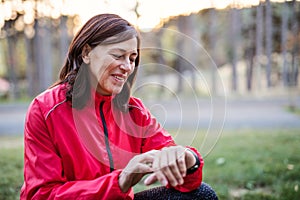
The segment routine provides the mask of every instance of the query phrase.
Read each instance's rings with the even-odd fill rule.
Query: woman
[[[26,118],[24,135],[25,139],[24,182],[21,192],[21,199],[132,199],[161,198],[165,199],[167,195],[191,199],[196,198],[218,198],[208,185],[202,183],[202,174],[203,160],[197,150],[191,147],[183,147],[175,144],[171,137],[155,120],[139,99],[130,96],[130,91],[135,79],[138,68],[140,55],[140,37],[136,29],[125,20],[116,15],[110,14],[102,14],[93,17],[84,25],[74,38],[70,45],[67,57],[60,74],[60,80],[49,89],[35,98],[29,108]],[[132,187],[148,174],[150,175],[144,180],[145,185],[150,185],[158,181],[164,186],[134,194]]]

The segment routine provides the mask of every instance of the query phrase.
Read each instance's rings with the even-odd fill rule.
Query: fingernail
[[[182,179],[179,181],[179,185],[182,185],[184,182]]]
[[[149,185],[149,181],[150,183],[148,176],[144,181],[145,186],[146,185]]]
[[[147,185],[148,185],[148,180],[146,180],[148,179],[144,180],[144,184]]]
[[[163,180],[162,183],[163,186],[167,186],[168,182],[165,180]]]

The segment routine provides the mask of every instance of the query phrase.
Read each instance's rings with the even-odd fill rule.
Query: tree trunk
[[[41,30],[38,24],[39,24],[38,20],[36,20],[34,26],[35,31],[35,35],[33,39],[33,58],[34,62],[33,79],[33,85],[31,85],[32,89],[34,93],[34,96],[41,92],[40,81],[40,72],[39,72],[42,68],[41,66],[43,65],[42,52],[41,52],[43,47],[41,43],[40,30],[41,32]]]
[[[16,32],[11,32],[7,37],[8,52],[7,59],[8,73],[10,85],[10,98],[14,100],[18,98],[19,98],[19,94],[18,79],[16,73],[17,68],[15,52],[16,52]],[[14,21],[10,20],[11,21],[7,21],[5,26],[4,28],[8,30],[11,29],[13,29],[14,23]]]
[[[291,82],[291,86],[296,86],[298,81],[298,75],[299,57],[299,26],[298,22],[299,12],[297,6],[298,5],[296,1],[297,0],[293,0],[293,12],[292,16],[293,16],[292,20],[292,24],[293,42],[292,56],[292,60],[291,79],[290,77]]]
[[[34,88],[32,87],[34,84],[34,76],[35,66],[33,63],[33,59],[32,61],[33,55],[33,40],[25,36],[25,40],[26,58],[26,77],[28,86],[27,90],[27,94],[29,97],[33,97],[35,94]]]
[[[261,79],[262,81],[261,74],[261,59],[260,59],[262,54],[263,44],[263,8],[261,2],[256,8],[256,32],[255,51],[256,75],[256,80],[257,86],[260,90],[261,86]]]
[[[209,39],[211,55],[213,59],[213,61],[216,57],[216,39],[217,41],[216,34],[216,21],[217,23],[216,11],[213,7],[209,12],[210,19],[209,32]],[[216,80],[217,66],[214,65],[214,63],[212,63],[211,70],[211,92],[214,96],[216,93]]]
[[[251,45],[245,48],[247,48],[246,51],[247,65],[246,82],[247,90],[250,91],[252,90],[252,80],[253,74],[254,56],[254,48],[252,44],[254,43],[254,31],[252,25],[249,31],[248,32],[248,37],[250,41],[248,45]]]
[[[292,111],[296,109],[296,101],[297,96],[296,92],[297,80],[298,76],[299,54],[299,38],[298,40],[299,34],[299,28],[298,21],[299,13],[296,0],[293,0],[292,3],[293,7],[292,8],[292,36],[293,40],[292,53],[292,59],[291,68],[289,71],[288,87],[289,95],[289,107]]]
[[[237,60],[238,58],[237,51],[239,40],[240,21],[239,10],[235,8],[232,8],[231,11],[231,30],[230,41],[232,46],[231,47],[231,54],[232,73],[232,90],[236,92],[237,92],[238,88],[238,83],[237,64]]]
[[[284,2],[283,5],[283,9],[281,13],[281,21],[282,19],[281,28],[281,52],[283,61],[282,66],[282,76],[283,86],[286,87],[288,86],[288,74],[287,57],[287,48],[286,46],[287,42],[287,38],[288,20],[288,9],[287,2]]]
[[[157,52],[155,52],[156,56],[156,62],[158,62],[159,66],[158,65],[159,78],[161,86],[160,88],[159,95],[162,95],[164,93],[165,87],[165,69],[166,63],[163,55],[162,42],[162,37],[164,29],[160,29],[157,34],[157,40],[156,38],[157,45],[156,43]]]
[[[266,71],[267,87],[271,87],[272,86],[271,79],[272,60],[272,38],[273,34],[272,25],[272,9],[271,5],[270,0],[266,0],[266,38],[266,50],[267,60]]]
[[[35,46],[35,63],[37,64],[38,86],[38,93],[44,90],[50,86],[53,81],[52,57],[51,48],[51,36],[50,29],[47,25],[47,21],[44,19],[39,19],[36,24],[36,34],[34,46]]]
[[[196,82],[196,77],[198,66],[198,56],[194,56],[197,55],[199,51],[198,50],[199,36],[198,27],[194,25],[197,24],[197,16],[194,14],[189,15],[191,16],[187,16],[187,35],[191,37],[192,39],[187,41],[191,42],[191,45],[189,45],[189,51],[185,51],[189,54],[185,56],[187,56],[188,60],[192,66],[191,67],[189,70],[191,71],[191,86],[193,90],[193,92],[197,93]]]
[[[178,53],[177,58],[175,63],[175,67],[177,71],[178,82],[177,85],[177,93],[182,93],[183,91],[183,70],[184,68],[183,63],[183,59],[182,57],[184,53],[183,49],[184,43],[183,38],[179,33],[179,37],[177,39],[176,44],[176,48]],[[183,33],[185,28],[185,24],[184,17],[179,17],[178,20],[178,29],[180,33]]]
[[[69,42],[68,36],[67,21],[67,16],[61,16],[60,21],[60,53],[60,62],[61,64],[64,63],[68,50]]]
[[[249,93],[252,89],[253,70],[254,60],[254,45],[255,41],[254,36],[255,23],[252,19],[254,18],[254,13],[252,9],[251,10],[251,20],[249,25],[248,23],[248,29],[247,33],[248,33],[247,37],[248,39],[247,46],[245,47],[246,61],[247,65],[246,78],[246,86]]]

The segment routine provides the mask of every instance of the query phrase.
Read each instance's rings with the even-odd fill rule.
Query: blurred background
[[[260,191],[259,196],[253,196],[248,199],[282,199],[283,194],[288,193],[291,199],[299,199],[300,171],[299,162],[300,106],[299,66],[300,58],[300,1],[292,0],[201,0],[84,0],[1,0],[0,6],[0,148],[16,148],[16,154],[3,153],[3,161],[13,159],[8,155],[20,155],[25,114],[31,100],[57,80],[59,71],[64,61],[69,44],[77,30],[93,15],[101,13],[115,13],[128,20],[140,30],[142,38],[142,58],[134,95],[143,98],[144,102],[164,126],[173,132],[176,140],[182,144],[194,144],[205,156],[212,152],[207,162],[213,170],[207,172],[214,176],[220,171],[225,171],[232,176],[207,179],[211,184],[215,184],[223,199],[244,199],[246,193]],[[231,152],[242,152],[242,148],[248,146],[243,142],[248,141],[251,147],[257,143],[256,137],[260,142],[267,141],[260,145],[262,160],[269,159],[261,168],[253,166],[254,171],[242,173],[234,178],[237,168],[246,169],[244,165],[228,166],[221,170],[230,159],[241,161]],[[16,162],[15,178],[3,177],[8,183],[0,186],[0,194],[15,194],[20,186],[21,156]],[[273,176],[288,171],[279,182],[273,183],[275,179],[263,178],[266,171],[271,173],[267,166],[274,161],[262,152],[268,152],[271,148],[277,155],[281,165],[272,172]],[[249,159],[257,160],[257,146],[245,152]],[[290,144],[290,148],[273,149],[275,143],[278,148],[282,144]],[[180,133],[189,132],[189,136]],[[13,179],[16,183],[10,186]]]
[[[64,61],[71,39],[84,22],[96,14],[107,12],[119,14],[140,29],[142,37],[142,58],[139,76],[134,94],[151,102],[166,100],[166,108],[161,113],[161,108],[157,107],[153,111],[169,128],[179,120],[171,117],[178,116],[171,113],[178,105],[170,103],[175,95],[183,110],[192,110],[182,118],[183,125],[190,126],[191,119],[200,119],[193,128],[202,123],[202,127],[209,128],[211,121],[220,121],[219,130],[223,127],[222,121],[228,119],[224,127],[255,127],[249,122],[257,120],[256,126],[262,126],[263,121],[269,126],[274,125],[299,127],[299,119],[288,119],[288,114],[267,110],[275,104],[293,113],[299,113],[299,53],[300,37],[299,33],[300,13],[300,2],[298,1],[219,0],[201,1],[197,0],[179,1],[164,0],[166,1],[126,0],[98,1],[88,0],[83,3],[78,0],[1,0],[0,8],[0,102],[7,103],[0,107],[2,119],[1,134],[22,132],[22,123],[15,124],[16,119],[23,119],[29,101],[52,84],[57,79],[59,71]],[[245,106],[248,111],[258,111],[251,116],[250,112],[242,122],[240,114]],[[211,115],[212,110],[204,110],[213,107],[219,110],[218,114]],[[200,107],[195,116],[191,115],[195,107]],[[25,102],[25,106],[13,104],[9,102]],[[261,109],[257,109],[257,99],[262,103]],[[202,105],[199,101],[203,99],[209,100]],[[21,111],[23,115],[13,114]],[[276,121],[273,116],[278,116]]]
[[[211,74],[211,78],[208,78],[210,92],[214,93],[218,90],[214,73],[218,70],[222,77],[225,89],[231,94],[254,94],[261,95],[272,92],[282,92],[286,90],[299,88],[298,80],[299,62],[299,2],[295,1],[224,1],[178,1],[174,3],[170,1],[163,2],[155,1],[116,1],[85,1],[84,5],[81,1],[61,0],[38,0],[32,1],[12,0],[10,1],[1,1],[0,8],[0,44],[1,55],[0,60],[1,98],[13,100],[26,97],[32,97],[45,89],[57,79],[57,74],[64,60],[71,39],[78,28],[90,17],[97,13],[108,12],[117,13],[139,27],[143,36],[147,41],[162,49],[172,50],[181,48],[177,55],[169,55],[165,52],[160,51],[144,53],[142,61],[164,64],[174,69],[181,74],[193,70],[181,57],[192,57],[195,68]],[[185,41],[172,32],[166,30],[175,30],[191,38],[205,49],[215,63],[215,69],[202,53],[197,53],[196,46],[186,46]],[[177,80],[177,93],[182,91],[182,81]],[[143,73],[160,73],[158,66],[150,71]],[[192,87],[197,87],[195,83]],[[180,55],[184,52],[185,56]]]
[[[80,26],[90,17],[97,13],[110,12],[117,13],[139,27],[145,42],[164,51],[155,51],[145,52],[142,58],[144,63],[159,63],[174,69],[181,74],[188,73],[188,71],[201,70],[203,74],[210,74],[210,78],[206,78],[211,93],[215,94],[218,90],[216,82],[218,77],[213,75],[218,71],[224,83],[224,88],[229,94],[248,94],[263,95],[271,93],[280,93],[292,89],[297,90],[299,69],[299,30],[300,14],[298,1],[234,1],[178,1],[174,3],[170,1],[161,2],[157,1],[135,1],[131,0],[123,1],[85,1],[84,5],[80,1],[62,0],[38,0],[32,1],[13,0],[9,1],[1,1],[0,8],[0,47],[1,55],[0,59],[1,95],[2,99],[14,100],[34,96],[44,90],[56,80],[58,72],[64,60],[71,39]],[[143,70],[145,75],[161,73],[158,67],[154,67],[149,70]],[[190,45],[187,40],[169,30],[174,30],[192,39],[195,45]],[[197,50],[197,45],[202,47],[212,59],[216,67],[212,66],[212,62],[207,59],[207,55]],[[178,80],[176,92],[183,92],[182,81]],[[176,50],[177,54],[169,55],[167,51]],[[186,61],[192,60],[194,66],[190,67]],[[195,90],[200,90],[195,83],[191,83]],[[191,72],[191,76],[196,74]]]

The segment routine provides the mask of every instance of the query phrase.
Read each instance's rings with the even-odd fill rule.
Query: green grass
[[[263,130],[259,131],[255,130],[244,130],[242,131],[224,132],[214,149],[204,158],[205,162],[203,174],[204,176],[203,180],[214,188],[220,199],[235,200],[300,200],[300,130]],[[199,134],[199,138],[195,140],[193,146],[200,146],[201,142],[201,134]],[[139,191],[144,189],[141,183],[134,188]]]
[[[206,157],[205,161],[206,163],[204,171],[204,180],[213,186],[218,193],[221,199],[268,199],[277,200],[288,199],[286,200],[300,199],[300,153],[300,130],[292,130],[280,131],[244,131],[232,133],[225,133],[211,154]],[[222,165],[217,162],[221,157],[225,161]]]
[[[0,200],[11,200],[20,199],[19,196],[20,189],[23,181],[23,147],[22,145],[23,141],[21,137],[5,137],[1,136],[0,139]]]
[[[217,193],[220,199],[235,200],[300,200],[300,130],[244,130],[240,131],[224,132],[214,149],[205,157],[204,176],[204,181],[211,185]],[[23,172],[22,168],[23,160],[23,152],[21,142],[22,138],[16,138],[0,137],[0,195],[0,199],[19,199],[19,192],[23,179]],[[148,188],[139,183],[134,188],[135,192]],[[194,141],[195,146],[201,143],[201,136]],[[11,145],[15,143],[20,145]]]
[[[291,113],[298,115],[300,115],[300,108],[299,107],[292,105],[288,105],[290,106],[286,106],[285,109],[286,110]]]

